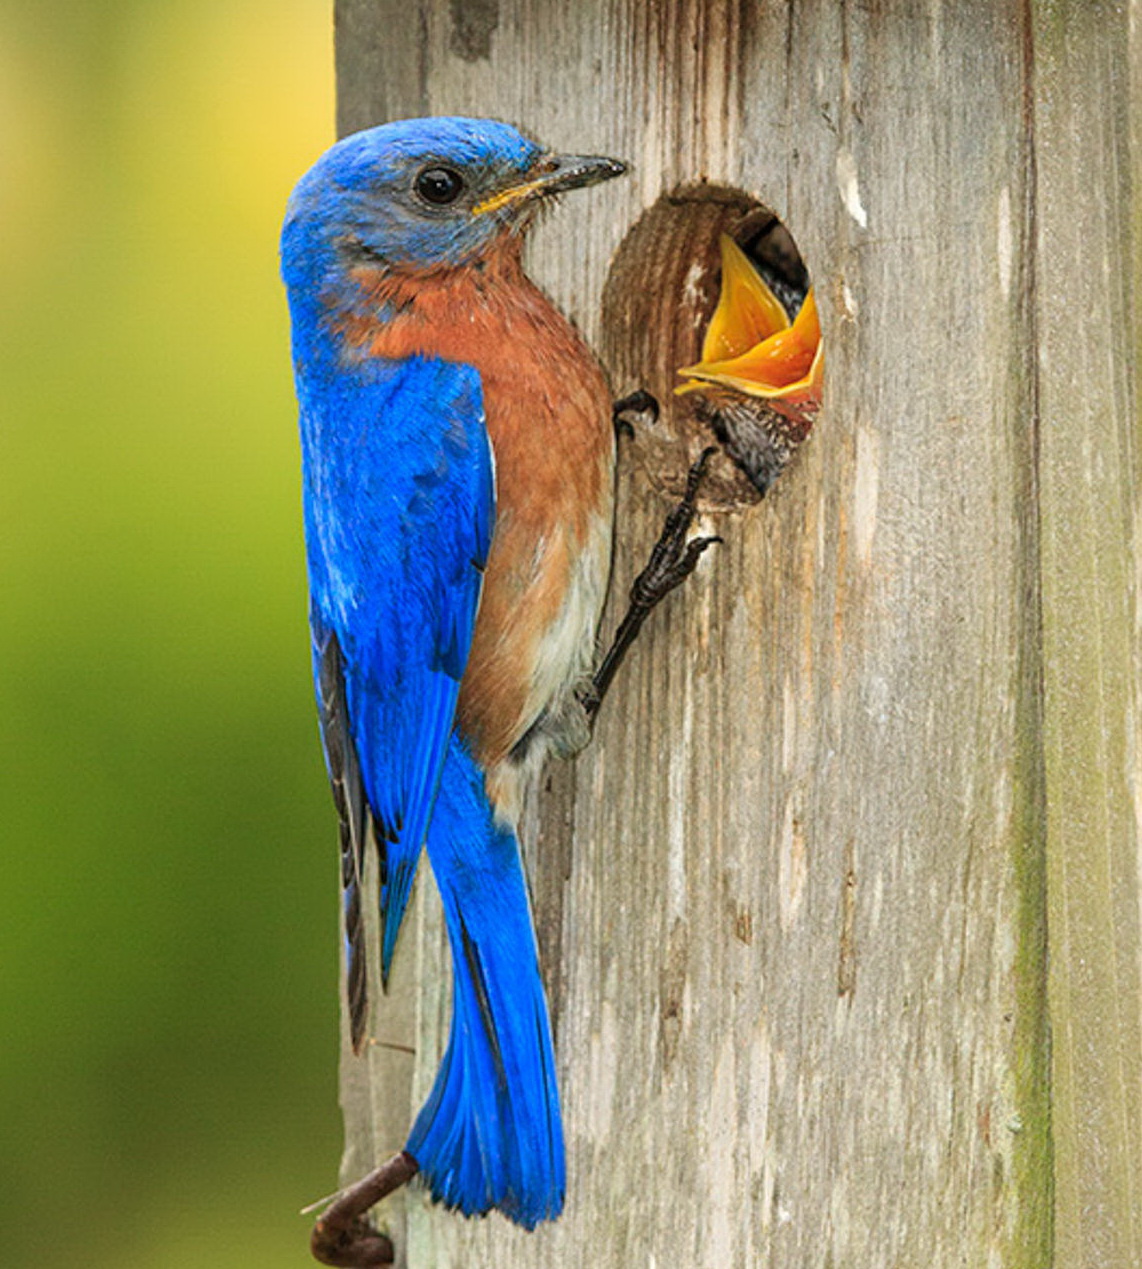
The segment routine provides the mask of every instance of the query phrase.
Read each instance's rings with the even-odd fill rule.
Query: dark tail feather
[[[344,947],[346,971],[346,994],[350,1023],[350,1037],[354,1052],[359,1052],[363,1043],[368,1006],[365,930],[361,902],[361,862],[357,856],[354,843],[349,839],[346,822],[342,819],[341,836],[342,900],[344,923]]]
[[[359,1052],[363,1042],[368,1008],[365,933],[361,903],[361,894],[365,844],[370,820],[356,752],[351,738],[340,648],[335,632],[324,633],[315,622],[314,628],[316,677],[322,739],[333,798],[339,818],[342,892],[347,988],[351,1040],[354,1051]]]
[[[453,738],[428,838],[428,851],[445,910],[453,964],[454,990],[450,1040],[430,1097],[419,1114],[406,1148],[416,1159],[434,1198],[471,1216],[496,1208],[528,1229],[561,1213],[565,1188],[563,1139],[547,1008],[540,977],[533,928],[517,843],[513,835],[495,827],[483,788],[483,777],[457,739]]]

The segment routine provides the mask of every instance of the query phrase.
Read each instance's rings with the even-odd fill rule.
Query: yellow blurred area
[[[42,7],[0,0],[0,654],[0,821],[3,837],[0,1087],[0,1265],[54,1269],[81,1263],[92,1269],[253,1269],[310,1265],[302,1205],[334,1188],[341,1139],[336,1092],[336,847],[314,720],[299,509],[298,460],[285,305],[277,275],[277,227],[292,183],[333,139],[332,4],[317,0],[68,0]]]
[[[332,142],[333,94],[330,22],[332,6],[308,0],[249,0],[239,4],[214,1],[195,5],[157,5],[140,8],[127,35],[127,58],[120,102],[128,163],[151,174],[147,189],[155,214],[177,217],[192,189],[198,209],[228,217],[229,236],[264,238],[264,230],[279,219],[286,195],[300,174]]]
[[[39,92],[49,73],[44,58],[37,56],[38,50],[10,39],[0,40],[0,270],[7,272],[46,248],[48,238],[45,214],[59,185],[58,139],[66,132],[66,116],[55,110],[53,94]]]
[[[160,3],[94,4],[111,36],[97,102],[85,102],[73,69],[82,52],[53,43],[58,27],[33,24],[30,12],[7,11],[0,51],[0,268],[28,266],[35,252],[51,249],[48,226],[77,179],[95,170],[126,177],[128,190],[139,200],[139,208],[167,220],[171,228],[200,223],[204,212],[233,216],[228,232],[212,235],[228,255],[235,235],[261,234],[278,219],[285,196],[301,172],[332,141],[333,97],[331,6],[312,0],[255,0]],[[91,146],[91,126],[99,120],[108,124],[110,149]]]

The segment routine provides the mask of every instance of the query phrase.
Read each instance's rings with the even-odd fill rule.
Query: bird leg
[[[409,1152],[402,1151],[394,1155],[359,1181],[343,1190],[316,1220],[310,1242],[312,1255],[322,1264],[350,1269],[368,1269],[373,1266],[391,1265],[394,1261],[394,1248],[390,1238],[373,1227],[365,1217],[367,1211],[383,1198],[410,1180],[420,1168],[416,1160]]]
[[[581,699],[589,722],[593,722],[603,698],[626,653],[638,634],[646,618],[662,599],[688,577],[706,548],[723,540],[713,535],[687,540],[687,534],[696,512],[696,497],[707,463],[716,450],[709,446],[690,467],[683,497],[670,513],[646,566],[632,584],[628,610],[617,630],[610,648]],[[615,418],[619,420],[619,409],[633,398],[625,398],[615,406]],[[647,405],[640,403],[637,409],[646,410]]]

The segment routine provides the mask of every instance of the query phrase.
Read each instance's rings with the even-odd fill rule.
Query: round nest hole
[[[705,333],[718,302],[721,282],[720,235],[727,234],[738,244],[791,316],[799,311],[809,288],[809,274],[790,232],[771,209],[741,190],[706,183],[684,186],[663,196],[631,227],[615,255],[603,293],[603,353],[619,395],[645,387],[662,406],[659,420],[637,428],[633,447],[656,488],[673,498],[682,491],[689,464],[705,446],[726,438],[705,392],[674,394],[682,380],[678,369],[699,362]],[[758,483],[723,450],[711,465],[702,490],[702,505],[711,510],[751,505],[761,498]],[[794,439],[794,449],[809,431],[807,425]]]

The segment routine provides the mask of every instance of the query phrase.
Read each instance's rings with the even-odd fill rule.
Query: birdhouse
[[[1009,1266],[1118,1267],[1142,1263],[1142,940],[1140,936],[1137,300],[1138,24],[1110,2],[880,4],[605,0],[340,0],[336,7],[340,131],[420,114],[503,118],[561,152],[617,155],[632,170],[548,216],[528,241],[528,269],[601,354],[616,397],[645,387],[662,406],[621,441],[614,569],[605,634],[621,616],[627,591],[699,451],[719,446],[699,508],[699,529],[723,540],[649,621],[600,711],[592,743],[572,762],[550,764],[523,833],[565,1114],[569,1187],[563,1217],[529,1234],[494,1216],[470,1221],[404,1189],[375,1213],[412,1269],[672,1266]],[[400,950],[362,1057],[344,1045],[345,1183],[402,1145],[448,1040],[448,949],[431,876],[422,868]],[[725,366],[797,321],[807,295],[820,323],[802,371],[761,398],[793,431],[777,472],[759,482],[727,439],[741,375]],[[709,332],[739,253],[784,310],[773,331],[719,353]]]

